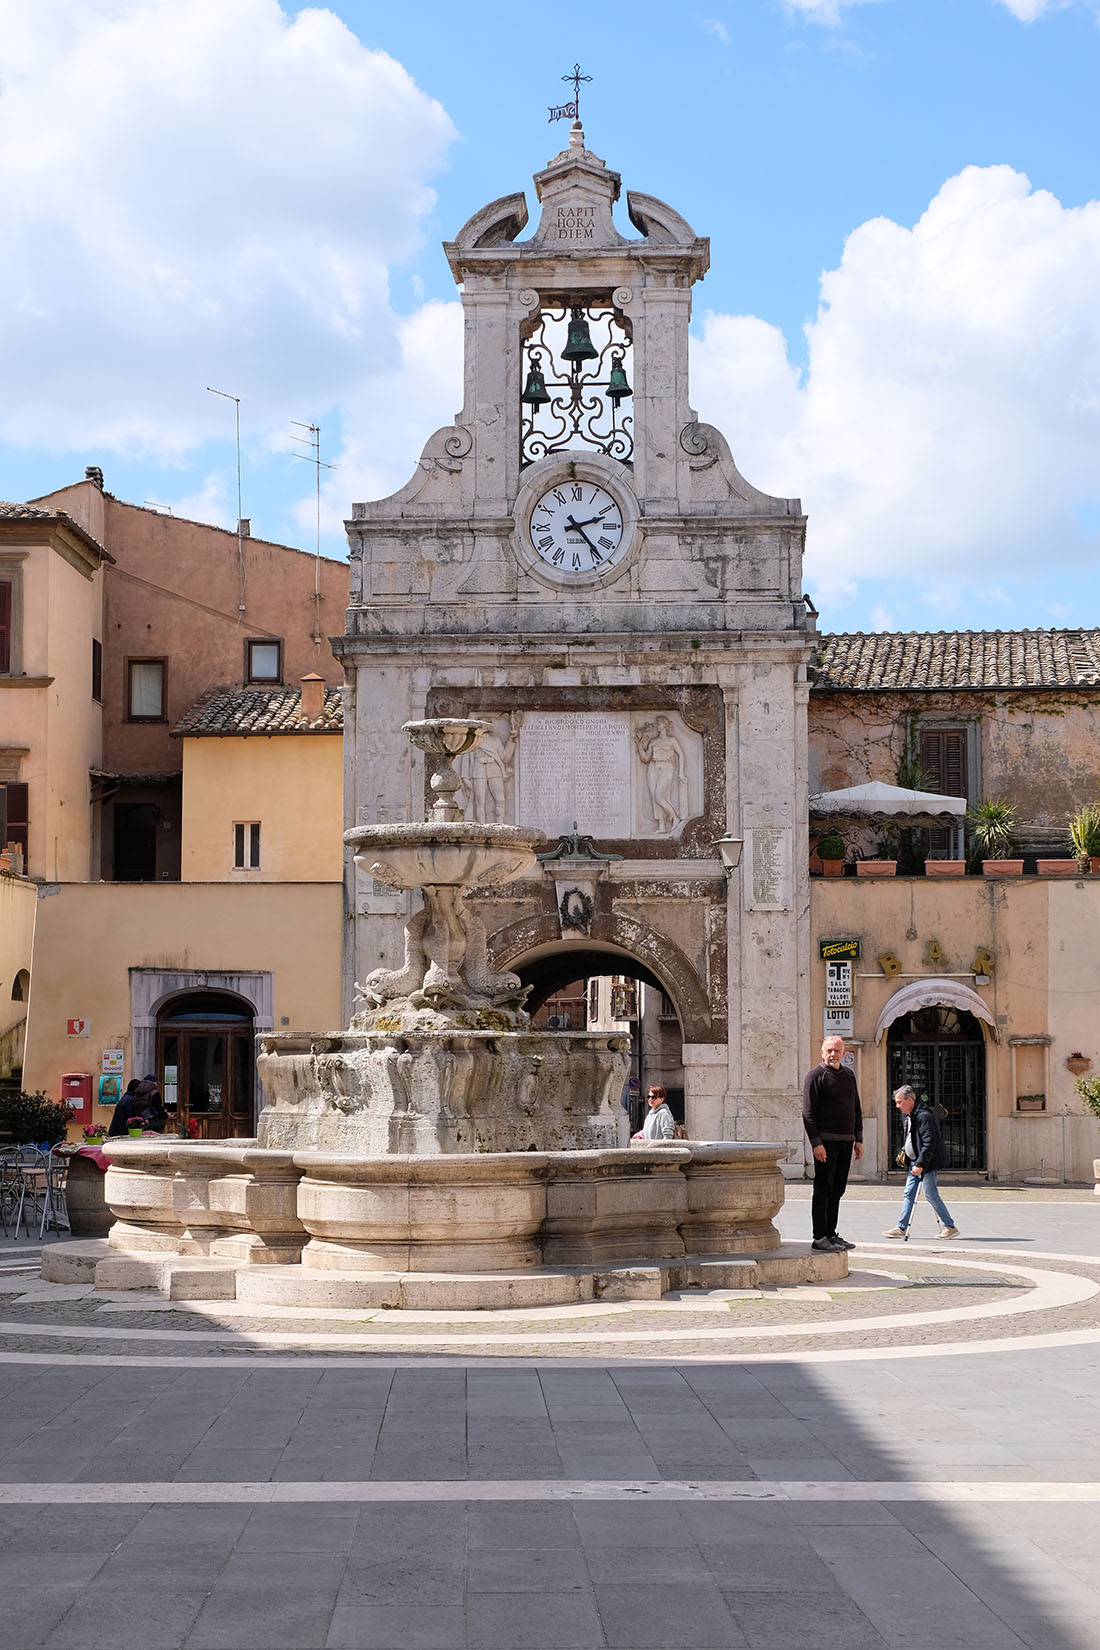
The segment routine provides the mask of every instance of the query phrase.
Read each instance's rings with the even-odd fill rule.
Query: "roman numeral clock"
[[[582,587],[605,582],[622,568],[638,539],[638,507],[631,488],[622,480],[603,473],[589,460],[577,458],[544,466],[521,488],[515,507],[517,557],[532,575],[548,584]]]

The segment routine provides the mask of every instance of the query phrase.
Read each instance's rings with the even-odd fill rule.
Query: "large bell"
[[[541,364],[541,356],[532,356],[525,386],[521,396],[521,402],[536,408],[550,402],[551,398],[547,390]]]
[[[617,408],[622,399],[632,396],[632,389],[628,382],[623,363],[623,355],[618,352],[612,352],[611,365],[608,383],[608,397]]]
[[[596,358],[598,353],[591,340],[588,323],[582,308],[572,307],[570,317],[567,340],[562,352],[563,359],[576,362]]]

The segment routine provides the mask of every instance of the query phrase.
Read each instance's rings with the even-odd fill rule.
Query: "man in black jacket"
[[[907,1084],[895,1091],[894,1098],[895,1106],[905,1119],[906,1126],[904,1152],[909,1162],[909,1171],[903,1198],[903,1207],[897,1226],[884,1232],[884,1237],[906,1239],[917,1195],[923,1186],[926,1201],[931,1204],[943,1227],[941,1237],[949,1239],[957,1238],[960,1234],[938,1192],[937,1173],[947,1162],[947,1153],[937,1118],[931,1106],[918,1102],[914,1089]]]
[[[803,1087],[803,1120],[814,1158],[814,1183],[812,1199],[813,1249],[824,1252],[853,1249],[854,1245],[838,1235],[839,1204],[845,1190],[852,1157],[862,1159],[862,1111],[854,1073],[843,1065],[845,1046],[841,1036],[829,1036],[822,1043],[822,1062],[807,1074]]]

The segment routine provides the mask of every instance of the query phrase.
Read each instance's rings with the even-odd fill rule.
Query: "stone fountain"
[[[459,784],[450,761],[478,744],[486,725],[466,718],[406,723],[409,740],[437,762],[432,812],[424,823],[362,826],[345,833],[360,869],[395,889],[421,891],[423,903],[407,924],[402,966],[374,970],[357,989],[361,1006],[343,1034],[262,1034],[256,1065],[267,1097],[255,1141],[110,1141],[105,1197],[116,1220],[107,1240],[46,1248],[42,1276],[57,1282],[94,1278],[97,1288],[156,1287],[175,1299],[232,1297],[255,1305],[457,1307],[526,1306],[596,1298],[654,1298],[671,1288],[835,1279],[848,1271],[846,1254],[814,1255],[807,1244],[782,1247],[773,1220],[783,1202],[782,1144],[676,1142],[660,1145],[618,1145],[623,1115],[617,1103],[630,1061],[628,1039],[605,1034],[535,1031],[524,1008],[526,991],[517,975],[490,967],[483,925],[466,897],[535,874],[545,837],[533,828],[465,822],[454,800]]]
[[[516,974],[491,970],[484,926],[465,898],[467,892],[493,889],[534,873],[546,838],[535,828],[467,822],[453,800],[460,784],[451,760],[477,746],[488,725],[470,719],[444,718],[405,724],[410,742],[440,763],[430,783],[436,799],[425,823],[362,826],[345,833],[359,869],[396,890],[420,890],[424,903],[405,927],[405,960],[400,968],[374,970],[356,990],[362,1005],[346,1033],[333,1037],[270,1036],[263,1039],[257,1067],[269,1102],[259,1121],[259,1145],[274,1148],[354,1151],[371,1155],[595,1149],[619,1144],[619,1098],[629,1065],[629,1040],[606,1034],[534,1031],[523,1005],[528,992]]]

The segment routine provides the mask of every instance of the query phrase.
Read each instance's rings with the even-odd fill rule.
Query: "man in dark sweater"
[[[812,1199],[813,1250],[828,1252],[853,1249],[854,1245],[838,1235],[839,1205],[846,1187],[852,1157],[862,1158],[862,1111],[854,1073],[843,1065],[845,1046],[842,1038],[834,1035],[822,1041],[822,1060],[804,1079],[802,1108],[804,1124],[814,1159],[814,1183]]]

